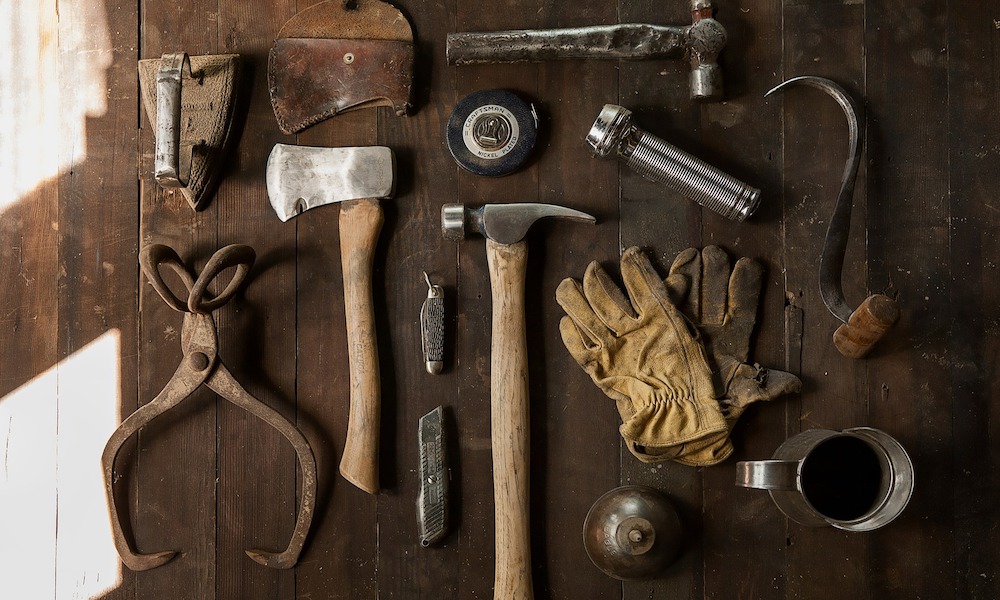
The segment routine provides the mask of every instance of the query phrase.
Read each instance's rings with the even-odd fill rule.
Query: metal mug
[[[870,531],[888,524],[904,510],[913,492],[914,480],[912,463],[904,448],[891,436],[875,428],[861,427],[840,431],[815,429],[802,432],[786,440],[776,451],[771,460],[737,462],[737,486],[768,490],[774,502],[787,517],[805,526],[814,527],[830,526],[847,531]]]

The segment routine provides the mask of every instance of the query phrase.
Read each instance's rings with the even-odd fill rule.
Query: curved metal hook
[[[823,301],[832,314],[846,324],[854,311],[845,300],[841,279],[843,264],[849,237],[852,206],[856,177],[860,162],[863,140],[863,126],[854,103],[846,91],[838,84],[828,79],[812,76],[800,76],[788,80],[766,92],[765,97],[792,85],[801,84],[822,90],[835,99],[846,115],[849,129],[848,156],[836,203],[827,231],[820,263],[820,290]]]
[[[849,129],[849,151],[839,193],[828,228],[821,257],[819,279],[821,296],[826,306],[834,316],[843,322],[834,333],[833,342],[842,355],[849,358],[861,358],[899,319],[899,310],[895,300],[882,294],[872,294],[856,309],[851,309],[844,296],[841,277],[849,235],[852,206],[856,177],[860,162],[863,140],[863,123],[859,117],[857,107],[844,89],[829,79],[812,76],[801,76],[786,81],[766,93],[765,97],[790,85],[803,84],[822,90],[835,99],[846,115]]]
[[[302,478],[300,504],[295,526],[287,548],[280,552],[272,552],[256,549],[245,550],[246,554],[257,563],[267,567],[285,569],[293,567],[296,563],[301,552],[312,521],[317,493],[317,469],[315,457],[308,442],[296,426],[274,409],[251,396],[233,377],[226,367],[220,363],[205,385],[224,398],[259,418],[275,429],[293,446],[300,466]]]

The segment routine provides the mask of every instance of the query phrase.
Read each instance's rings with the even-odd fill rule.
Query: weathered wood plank
[[[396,151],[399,182],[396,199],[384,203],[387,217],[380,252],[385,293],[378,300],[380,314],[385,315],[379,330],[383,372],[383,429],[382,468],[385,490],[380,496],[378,510],[379,534],[378,572],[380,598],[459,598],[463,540],[459,527],[466,490],[456,437],[465,425],[465,414],[484,407],[464,403],[457,364],[455,317],[457,246],[440,235],[440,210],[443,203],[458,201],[458,172],[442,141],[449,115],[437,93],[452,90],[457,71],[447,66],[444,53],[446,33],[454,29],[455,1],[432,4],[410,2],[401,6],[413,25],[417,52],[414,95],[415,113],[402,119],[388,111],[380,114],[378,141]],[[417,532],[415,503],[419,489],[418,419],[439,405],[445,406],[446,459],[450,462],[450,534],[434,547],[421,548]],[[437,376],[426,372],[421,351],[419,312],[428,290],[422,272],[445,289],[446,322],[445,371]]]
[[[136,595],[140,597],[213,597],[217,592],[217,445],[217,397],[204,386],[177,408],[155,421],[138,434],[139,463],[135,474],[137,490],[137,517],[133,526],[138,551],[181,550],[181,554],[162,567],[136,575]],[[139,247],[158,242],[174,247],[182,258],[199,269],[218,247],[216,199],[211,199],[208,210],[195,214],[179,192],[164,192],[153,179],[154,132],[148,115],[140,108],[139,155],[140,206]],[[165,52],[183,49],[192,55],[218,53],[217,3],[194,0],[166,9],[153,0],[140,3],[140,58],[158,58]],[[142,277],[140,281],[139,405],[148,402],[166,385],[181,359],[180,336],[182,316],[168,307]],[[184,293],[178,278],[169,279],[177,293]]]
[[[868,137],[867,289],[876,292],[888,289],[898,293],[902,318],[868,359],[869,424],[898,438],[914,460],[916,490],[911,504],[897,522],[871,535],[869,588],[872,598],[948,597],[955,594],[960,579],[952,564],[956,523],[939,515],[954,514],[959,496],[952,493],[960,471],[956,471],[955,454],[946,447],[954,440],[965,448],[962,412],[952,401],[953,388],[949,379],[956,374],[948,359],[955,304],[942,290],[950,284],[949,268],[961,269],[948,254],[963,244],[949,232],[951,183],[965,179],[949,177],[950,135],[946,106],[955,96],[949,85],[952,75],[946,50],[952,16],[961,19],[962,9],[937,2],[874,2],[865,4],[867,94],[871,113]],[[983,202],[983,196],[967,192],[974,203]],[[943,416],[954,410],[954,422]],[[980,124],[965,129],[979,131]],[[859,299],[863,288],[854,288]]]
[[[300,424],[312,444],[317,457],[320,490],[312,538],[307,548],[303,564],[297,571],[297,589],[320,590],[330,598],[375,598],[378,587],[377,575],[379,544],[377,505],[379,499],[360,490],[340,475],[339,466],[346,438],[350,393],[342,269],[340,255],[339,206],[330,206],[309,211],[284,225],[296,229],[295,257],[297,268],[295,303],[297,307],[297,344],[296,389]],[[285,143],[330,147],[373,145],[377,143],[378,112],[384,109],[356,111],[338,116],[313,126]],[[383,265],[376,261],[374,280],[379,285]],[[298,13],[316,2],[300,1],[295,8]],[[385,355],[385,343],[379,338],[380,357]],[[386,241],[384,229],[379,241],[380,248]],[[373,293],[378,297],[382,288],[376,287]],[[376,319],[385,315],[377,312]]]
[[[239,53],[245,67],[240,95],[241,142],[226,168],[227,176],[210,206],[217,223],[218,247],[239,242],[253,246],[258,258],[243,293],[218,315],[221,357],[237,379],[251,395],[279,411],[294,423],[296,419],[295,393],[296,339],[287,332],[295,330],[296,265],[287,250],[295,245],[295,228],[279,221],[270,206],[264,185],[265,164],[272,145],[281,139],[269,102],[266,67],[268,52],[282,22],[294,12],[290,3],[283,0],[256,3],[252,7],[239,1],[218,3],[217,21],[219,53]],[[219,400],[217,433],[218,455],[217,596],[247,599],[293,597],[295,593],[295,572],[262,567],[244,554],[245,549],[284,550],[290,538],[299,506],[301,476],[293,448],[276,430],[233,404]],[[259,19],[261,12],[272,18]]]
[[[703,211],[703,243],[721,245],[729,255],[731,266],[741,257],[750,257],[761,263],[765,270],[757,314],[757,325],[751,340],[749,363],[784,370],[784,264],[781,244],[775,243],[775,232],[781,220],[781,167],[782,163],[780,106],[763,100],[763,96],[776,82],[773,73],[782,54],[782,2],[720,2],[717,15],[728,31],[727,47],[721,59],[725,75],[726,101],[702,106],[700,155],[725,172],[761,189],[761,205],[747,221],[738,224],[707,210]],[[723,464],[704,469],[704,595],[715,598],[778,597],[784,594],[786,536],[783,531],[783,518],[762,492],[742,490],[734,487],[736,461],[768,458],[784,438],[783,424],[787,397],[780,397],[769,403],[759,403],[746,410],[731,435],[735,454]]]
[[[998,526],[996,465],[1000,462],[995,433],[1000,412],[990,407],[998,391],[996,331],[997,325],[997,233],[994,198],[998,187],[996,164],[997,123],[992,117],[999,83],[995,71],[984,66],[997,63],[998,36],[996,7],[983,8],[982,3],[962,2],[948,4],[948,167],[950,200],[948,210],[950,260],[947,269],[948,300],[941,299],[942,289],[929,290],[940,313],[925,336],[937,350],[946,341],[944,361],[921,348],[921,358],[940,361],[947,369],[952,387],[938,391],[934,420],[939,424],[949,412],[952,420],[952,464],[934,459],[938,470],[954,484],[935,488],[941,495],[933,503],[947,508],[946,493],[953,492],[954,536],[954,577],[956,597],[989,598],[1000,595],[997,543]],[[946,581],[952,581],[944,557],[939,565],[931,569]],[[946,440],[935,440],[935,456],[949,454]],[[890,391],[899,403],[908,401],[894,389]],[[917,477],[928,478],[920,471]]]
[[[674,503],[680,514],[685,533],[684,548],[676,563],[655,580],[646,582],[628,582],[623,585],[623,598],[630,600],[650,597],[699,598],[704,594],[703,563],[703,470],[671,462],[649,465],[641,463],[623,447],[621,451],[621,484],[647,485],[664,492]],[[642,178],[623,164],[608,162],[594,167],[619,170],[620,250],[636,245],[646,250],[662,275],[666,275],[675,255],[682,249],[701,246],[703,215],[699,206],[662,186]],[[636,124],[643,129],[686,151],[697,154],[701,109],[689,100],[689,64],[682,60],[622,62],[619,66],[619,82],[617,99],[609,92],[607,102],[615,102],[632,111]],[[679,25],[691,23],[690,4],[682,2],[663,3],[646,1],[634,2],[619,2],[619,21]]]
[[[789,437],[803,430],[819,427],[837,430],[865,424],[869,415],[865,363],[843,358],[832,345],[832,333],[839,322],[828,312],[819,295],[818,280],[820,252],[846,159],[847,127],[843,111],[831,98],[816,89],[798,88],[785,91],[770,102],[780,107],[783,117],[784,238],[785,290],[790,304],[802,311],[803,331],[801,342],[801,373],[804,389],[798,401],[788,400],[785,433]],[[784,48],[781,81],[799,75],[825,76],[841,84],[860,101],[863,88],[863,4],[837,4],[815,2],[784,6]],[[869,559],[867,538],[828,528],[809,529],[787,520],[787,553],[786,592],[787,598],[838,597],[869,598],[870,572],[858,566]],[[843,279],[845,291],[863,289],[863,260],[865,177],[863,168],[858,177],[849,250]],[[771,503],[764,492],[749,492],[764,502]]]
[[[537,387],[533,405],[540,410],[532,415],[541,428],[533,439],[533,469],[544,476],[544,483],[534,489],[543,503],[532,524],[544,533],[540,570],[535,570],[543,598],[615,597],[620,594],[621,583],[608,577],[591,564],[581,540],[584,520],[592,504],[605,492],[616,487],[619,477],[618,416],[613,404],[572,359],[560,339],[559,322],[564,315],[553,295],[563,277],[581,279],[590,260],[613,261],[618,254],[618,195],[615,169],[595,169],[597,163],[584,139],[601,107],[617,95],[617,64],[607,61],[546,62],[539,66],[538,92],[543,128],[538,155],[539,201],[572,207],[597,217],[596,226],[565,221],[539,224],[541,234],[533,239],[528,296],[540,310],[529,312],[528,328],[533,334],[529,343],[541,358],[530,374]],[[611,3],[590,0],[577,3],[572,12],[550,4],[540,14],[539,27],[582,26],[616,21],[616,7]]]

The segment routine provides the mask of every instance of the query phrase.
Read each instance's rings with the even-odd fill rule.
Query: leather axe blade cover
[[[412,30],[408,20],[397,8],[379,0],[360,0],[346,3],[342,0],[327,0],[298,13],[283,26],[269,54],[268,67],[268,85],[271,102],[280,130],[286,134],[294,134],[339,113],[369,107],[390,106],[399,117],[411,112],[414,52]]]

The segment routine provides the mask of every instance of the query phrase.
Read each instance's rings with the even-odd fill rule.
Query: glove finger
[[[611,338],[612,334],[594,312],[587,300],[579,283],[570,277],[562,281],[557,288],[556,293],[557,301],[585,337],[594,345],[603,346]]]
[[[634,310],[619,287],[615,284],[601,266],[595,261],[589,265],[583,280],[583,291],[586,298],[594,312],[611,331],[617,335],[634,329],[636,321]]]
[[[672,303],[683,311],[683,307],[687,300],[689,285],[689,278],[685,275],[681,273],[675,273],[668,276],[664,281],[666,287]]]
[[[572,319],[565,315],[560,321],[559,327],[561,336],[564,344],[571,355],[578,364],[586,369],[587,365],[592,362],[595,349],[594,345],[586,339],[584,335]]]
[[[684,276],[687,282],[687,292],[682,303],[677,304],[681,311],[696,323],[701,323],[701,311],[700,300],[702,280],[701,256],[696,248],[688,248],[678,254],[670,268],[669,272],[670,276],[679,275]]]
[[[658,275],[645,254],[638,247],[631,247],[624,252],[621,261],[621,273],[623,281],[637,313],[641,315],[650,310],[660,309],[672,318],[682,318],[678,311],[670,301],[670,297],[663,279]]]
[[[728,255],[719,246],[708,246],[701,251],[702,282],[700,290],[700,324],[711,325],[721,325],[724,321],[727,312],[728,294],[730,282],[730,268]]]
[[[763,277],[763,266],[758,262],[749,258],[742,258],[737,261],[729,281],[729,304],[726,316],[726,320],[738,328],[749,340],[756,318]]]

